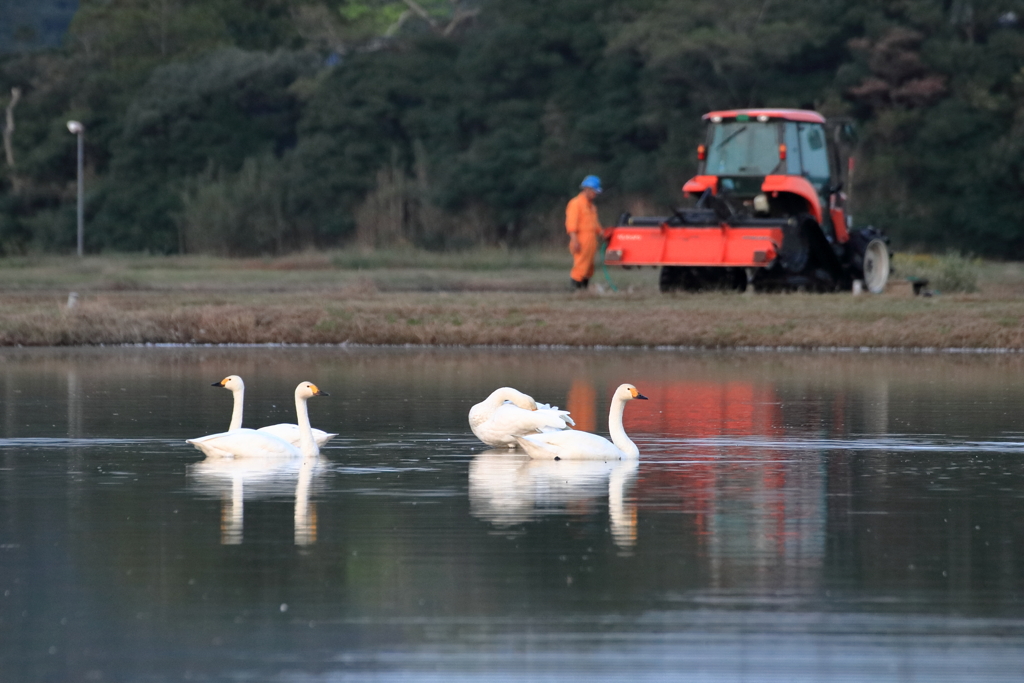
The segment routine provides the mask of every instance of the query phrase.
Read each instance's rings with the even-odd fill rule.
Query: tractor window
[[[823,128],[820,124],[806,123],[798,123],[797,126],[800,143],[800,154],[802,169],[802,173],[816,189],[820,190],[830,183],[830,171],[825,133]]]
[[[707,151],[706,172],[717,176],[763,176],[773,173],[779,164],[779,133],[777,124],[751,121],[728,121],[713,125],[710,143]]]

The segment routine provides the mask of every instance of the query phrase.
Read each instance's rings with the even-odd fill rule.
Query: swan
[[[514,437],[531,458],[544,459],[577,459],[592,458],[624,460],[639,458],[639,449],[628,437],[622,425],[622,417],[626,402],[635,399],[647,400],[632,384],[622,384],[614,391],[609,414],[609,430],[611,441],[595,434],[576,430],[548,432]]]
[[[506,446],[513,449],[517,445],[514,437],[549,430],[563,430],[574,424],[568,412],[545,404],[539,404],[531,397],[511,387],[503,387],[494,391],[483,401],[473,406],[469,412],[469,424],[474,434],[482,441],[491,446]]]
[[[271,433],[244,428],[235,429],[186,441],[209,456],[230,457],[240,456],[287,457],[309,457],[319,455],[319,448],[313,436],[309,421],[306,401],[313,396],[329,396],[309,382],[301,382],[295,390],[295,401],[300,443],[298,447]]]
[[[243,406],[245,386],[241,377],[237,375],[231,375],[218,382],[213,383],[212,386],[225,388],[233,392],[233,408],[229,431],[241,429],[243,416]],[[260,428],[256,431],[269,433],[290,443],[296,447],[300,447],[300,432],[297,424],[281,423]],[[337,435],[313,428],[314,439],[318,446],[323,446]]]

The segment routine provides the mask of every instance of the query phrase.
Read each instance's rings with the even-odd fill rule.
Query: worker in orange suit
[[[598,247],[602,229],[599,220],[594,200],[602,191],[600,180],[597,176],[589,175],[582,181],[579,194],[570,200],[566,208],[566,230],[570,238],[569,249],[573,256],[573,267],[571,271],[571,278],[574,288],[578,290],[586,290],[594,271],[594,260]]]

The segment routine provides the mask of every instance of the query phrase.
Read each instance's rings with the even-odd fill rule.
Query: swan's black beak
[[[218,387],[224,387],[223,380],[211,384],[211,386]]]
[[[638,393],[635,397],[636,399],[649,400],[648,397]]]
[[[322,391],[318,387],[314,393],[314,396],[323,397],[329,397],[330,395],[329,393]]]

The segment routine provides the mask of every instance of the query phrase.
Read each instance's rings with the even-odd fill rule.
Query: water
[[[168,349],[3,350],[0,366],[0,681],[475,681],[482,680],[905,681],[1020,680],[1024,673],[1024,461],[1022,357],[1004,356],[637,352],[174,348]],[[643,453],[639,463],[540,462],[482,446],[467,429],[467,409],[498,386],[509,384],[572,411],[580,426],[604,432],[610,392],[622,381],[633,382],[650,400],[628,404],[624,423]],[[293,421],[291,392],[300,380],[312,380],[332,396],[309,401],[314,426],[341,433],[315,462],[208,462],[183,439],[226,429],[232,396],[208,385],[233,372],[247,379],[246,425]]]

